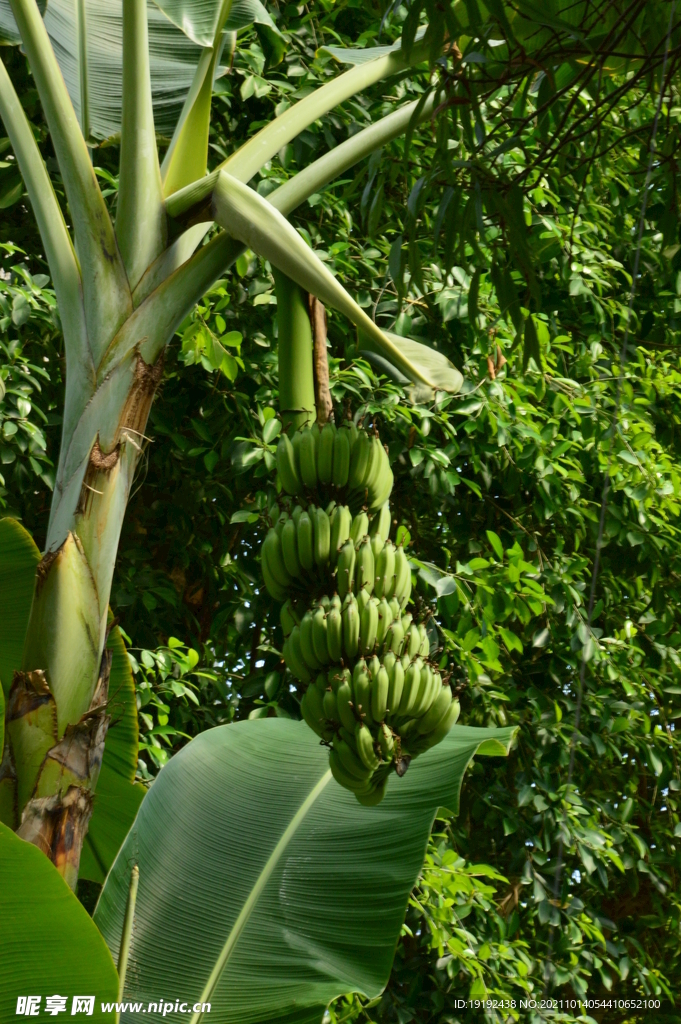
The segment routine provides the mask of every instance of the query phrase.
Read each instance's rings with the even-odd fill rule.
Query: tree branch
[[[327,347],[327,318],[326,311],[321,301],[312,294],[308,294],[308,311],[312,329],[313,345],[313,359],[315,402],[318,425],[321,427],[334,417],[333,404],[329,384],[328,354]]]

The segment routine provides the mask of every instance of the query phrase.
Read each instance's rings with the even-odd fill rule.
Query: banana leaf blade
[[[149,793],[105,883],[94,918],[116,957],[132,863],[140,865],[140,883],[129,961],[127,998],[145,1000],[164,990],[173,998],[211,1002],[211,1019],[226,1024],[319,1021],[330,998],[353,989],[373,998],[387,983],[408,897],[422,864],[429,832],[438,806],[457,807],[460,784],[467,764],[481,743],[496,738],[498,754],[507,752],[514,731],[455,727],[444,742],[413,762],[404,778],[391,777],[385,799],[377,808],[363,807],[329,775],[327,752],[304,723],[268,718],[215,728],[198,736],[163,769]]]
[[[51,863],[38,848],[17,837],[9,828],[0,824],[0,962],[0,1021],[18,1020],[17,998],[32,994],[41,995],[40,1017],[44,1020],[45,996],[58,994],[67,999],[66,1014],[71,1014],[73,996],[96,996],[91,1021],[111,1021],[111,1015],[101,1011],[102,1001],[114,1001],[117,995],[118,977],[109,950],[87,912]]]

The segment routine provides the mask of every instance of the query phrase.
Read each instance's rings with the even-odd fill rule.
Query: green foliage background
[[[391,381],[364,359],[349,325],[331,313],[329,329],[332,387],[338,415],[349,405],[379,419],[395,471],[394,514],[420,555],[417,598],[458,685],[465,724],[519,724],[519,741],[509,759],[476,762],[464,784],[461,815],[438,820],[421,880],[412,897],[390,984],[378,1004],[342,999],[329,1010],[330,1021],[427,1022],[517,1019],[522,998],[599,999],[607,1005],[587,1012],[599,1022],[673,1021],[679,984],[680,748],[674,724],[681,716],[679,512],[681,393],[681,260],[676,155],[681,139],[681,103],[674,49],[667,68],[629,344],[620,360],[661,61],[641,80],[629,69],[582,84],[575,60],[501,76],[492,59],[502,23],[473,4],[485,24],[460,61],[445,61],[434,74],[451,78],[448,104],[438,117],[309,200],[293,218],[301,233],[381,326],[436,344],[465,372],[464,394],[437,400]],[[189,737],[210,726],[250,715],[298,716],[296,693],[282,672],[277,611],[259,587],[257,553],[272,498],[273,426],[277,400],[276,308],[269,266],[246,255],[180,328],[151,417],[139,484],[126,519],[111,602],[134,657],[142,731],[140,777],[148,780]],[[38,239],[8,145],[0,140],[2,279],[0,283],[0,504],[43,541],[59,435],[63,369],[58,317]],[[383,11],[358,2],[306,6],[281,6],[278,21],[290,44],[283,63],[269,72],[255,35],[244,36],[231,74],[217,81],[210,149],[216,163],[285,106],[337,71],[330,57],[315,54],[321,43],[374,43]],[[262,194],[400,99],[418,98],[430,85],[427,73],[378,87],[307,130],[263,171],[257,186]],[[55,169],[32,84],[19,53],[5,54],[52,173]],[[605,474],[610,477],[592,629],[587,613]],[[115,205],[117,148],[96,149],[94,163]],[[420,8],[393,8],[381,40],[395,38]],[[460,1009],[460,998],[516,1001],[516,1005]],[[660,998],[661,1010],[626,1008],[617,1001]],[[561,836],[563,861],[557,896],[554,887]],[[578,695],[581,658],[586,660],[583,696]],[[563,131],[564,143],[553,157],[552,142]]]

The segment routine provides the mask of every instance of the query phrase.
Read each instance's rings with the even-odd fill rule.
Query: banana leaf
[[[210,1018],[225,1024],[250,1024],[319,1022],[330,999],[352,989],[374,998],[386,985],[410,892],[420,870],[437,807],[457,808],[462,775],[477,748],[485,742],[485,753],[506,754],[514,731],[455,727],[441,744],[413,761],[404,777],[391,776],[385,800],[377,807],[363,807],[329,775],[327,751],[304,723],[280,719],[259,719],[211,729],[197,737],[169,762],[153,784],[108,877],[93,917],[117,958],[132,864],[139,865],[140,879],[128,964],[126,998],[148,1001],[165,992],[168,1001],[211,1002]],[[146,1022],[187,1020],[187,1013],[146,1013]],[[121,1018],[132,1024],[134,1013]]]
[[[65,1013],[71,1020],[74,996],[95,996],[94,1006],[90,1021],[111,1022],[111,1015],[100,1010],[102,1001],[116,1000],[118,977],[110,954],[99,932],[86,911],[52,864],[36,847],[19,838],[8,827],[0,825],[0,1021],[25,1019],[25,1010],[19,1018],[18,998],[33,995],[41,996],[39,1012],[33,1015],[45,1019],[45,997],[57,994],[66,998]]]
[[[120,132],[122,103],[122,0],[85,0],[85,32],[86,74],[81,78],[76,12],[77,4],[72,0],[49,0],[44,11],[44,21],[79,120],[82,115],[81,81],[87,84],[88,131],[95,140],[106,139]],[[194,77],[194,73],[204,47],[214,45],[208,28],[216,23],[223,0],[169,0],[158,3],[147,0],[150,68],[156,131],[163,135],[171,136]],[[235,0],[225,25],[225,31],[235,31],[255,22],[273,46],[275,37],[284,42],[273,21],[259,0]],[[0,0],[0,42],[18,44],[20,40],[8,0]]]

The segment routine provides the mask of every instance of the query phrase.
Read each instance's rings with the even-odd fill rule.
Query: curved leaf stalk
[[[149,64],[147,12],[145,0],[123,0],[124,65],[123,70],[123,97],[119,189],[116,223],[116,236],[131,289],[135,287],[148,267],[166,247],[166,218],[164,213],[160,170],[156,142]]]
[[[162,166],[163,189],[165,196],[206,175],[210,118],[213,84],[225,41],[224,27],[232,7],[233,0],[222,0],[218,14],[211,46],[203,50],[195,72],[194,78]]]
[[[281,415],[285,428],[290,427],[294,430],[311,424],[315,417],[315,396],[312,353],[313,347],[312,331],[307,308],[306,296],[302,289],[282,273],[274,271],[277,306],[279,377],[279,398]]]
[[[148,414],[162,371],[162,360],[150,367],[137,353],[96,391],[88,408],[64,453],[63,466],[76,462],[67,486],[56,488],[47,552],[38,566],[35,590],[24,647],[22,670],[16,673],[9,697],[8,721],[17,781],[17,811],[21,821],[19,833],[45,850],[72,885],[76,883],[81,844],[87,829],[108,721],[106,710],[109,664],[105,649],[109,595],[122,524],[142,446]],[[80,436],[85,454],[72,452]]]

